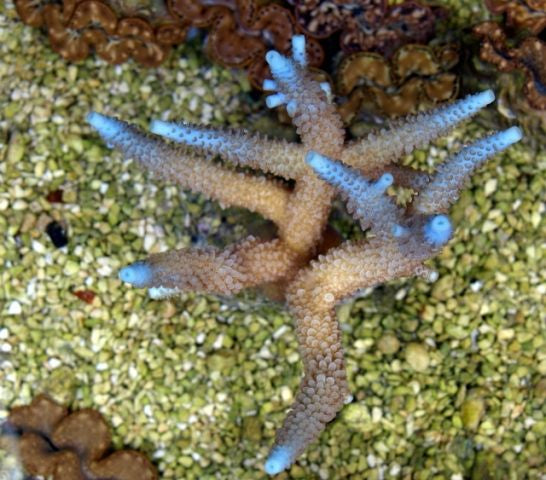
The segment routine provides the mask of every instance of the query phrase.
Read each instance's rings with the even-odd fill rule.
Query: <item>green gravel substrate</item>
[[[256,219],[236,210],[222,211],[219,206],[149,178],[133,163],[112,152],[83,121],[92,108],[146,126],[152,117],[225,125],[250,125],[250,115],[263,107],[251,102],[245,76],[210,64],[202,55],[199,45],[179,47],[162,68],[147,71],[130,62],[116,68],[94,59],[69,65],[50,50],[42,33],[19,23],[10,0],[0,8],[0,422],[11,405],[28,403],[35,394],[45,391],[75,408],[96,407],[112,425],[115,445],[139,449],[149,454],[165,479],[263,479],[262,463],[296,390],[301,372],[292,322],[280,307],[253,298],[223,299],[189,294],[174,302],[149,300],[144,292],[120,283],[116,274],[120,267],[152,252],[204,242],[222,244],[244,235],[244,225]],[[544,203],[546,155],[521,143],[491,161],[477,173],[451,213],[457,228],[454,239],[433,263],[441,275],[435,285],[412,279],[382,286],[340,307],[352,401],[282,479],[401,478],[427,479],[540,478],[546,470],[546,349],[543,299],[546,293],[544,250]],[[405,161],[423,165],[437,160],[485,130],[471,123]],[[68,246],[57,250],[43,229],[53,219],[67,228]],[[72,292],[91,289],[97,296],[89,305]],[[45,196],[62,188],[64,203],[49,203]],[[0,453],[0,479],[12,466]]]

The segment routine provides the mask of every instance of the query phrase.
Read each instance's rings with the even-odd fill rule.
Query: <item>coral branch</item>
[[[270,108],[286,103],[288,112],[303,142],[306,146],[326,155],[337,158],[341,152],[344,138],[342,123],[334,105],[328,102],[327,96],[320,84],[313,80],[305,69],[303,62],[305,57],[301,52],[304,36],[295,36],[293,42],[293,52],[295,43],[295,59],[286,57],[275,51],[270,51],[265,55],[275,81],[277,93],[267,98],[267,103]]]
[[[215,154],[228,161],[241,166],[247,166],[267,172],[289,179],[295,179],[303,173],[303,165],[301,161],[303,150],[301,145],[289,143],[283,140],[264,142],[264,137],[256,134],[252,135],[244,132],[223,131],[216,129],[187,124],[165,122],[158,120],[154,120],[149,128],[151,132],[170,139],[182,144],[193,147],[197,151]]]
[[[349,212],[359,221],[363,231],[371,227],[373,232],[382,236],[390,236],[400,220],[401,212],[391,200],[384,194],[386,190],[393,182],[393,176],[389,173],[384,173],[377,181],[372,183],[367,180],[356,171],[311,150],[307,155],[306,160],[320,177],[334,186],[344,194]]]
[[[290,275],[296,269],[298,258],[277,239],[266,243],[249,236],[246,240],[222,250],[211,248],[173,250],[153,255],[144,261],[140,261],[125,267],[120,272],[120,279],[141,288],[150,288],[150,295],[155,298],[162,298],[186,291],[230,295],[237,293],[243,289],[269,282],[273,282]],[[262,268],[267,264],[267,269]]]
[[[487,159],[522,139],[522,131],[517,127],[513,127],[506,130],[479,140],[463,149],[453,157],[444,162],[438,169],[432,180],[420,193],[413,205],[414,211],[424,214],[429,214],[435,212],[446,212],[451,204],[456,201],[465,181],[469,178],[474,170],[484,163]]]
[[[211,163],[187,154],[162,142],[158,138],[145,134],[135,127],[125,122],[94,112],[89,114],[87,120],[101,135],[108,143],[122,151],[128,157],[133,157],[149,170],[164,179],[177,182],[183,187],[202,193],[224,205],[241,206],[257,212],[277,223],[283,223],[288,199],[288,190],[280,184],[262,177],[250,177],[241,173],[228,171]]]
[[[344,137],[341,120],[334,107],[328,100],[328,96],[321,85],[313,80],[304,68],[304,36],[295,36],[292,41],[294,58],[288,58],[275,51],[270,51],[265,55],[275,82],[268,85],[275,86],[278,93],[268,97],[268,106],[272,107],[285,102],[288,111],[306,148],[311,149],[334,158],[340,158]],[[333,191],[310,172],[297,182],[287,214],[287,224],[280,229],[280,236],[293,249],[302,253],[310,252],[316,246],[326,222]],[[315,205],[314,211],[309,216],[308,210],[307,205]]]
[[[409,154],[414,149],[424,146],[434,139],[446,133],[462,121],[470,117],[494,100],[494,94],[490,89],[480,93],[468,96],[449,105],[441,107],[428,113],[420,114],[400,122],[395,122],[390,130],[383,129],[377,134],[371,134],[366,138],[348,145],[341,157],[342,162],[360,169],[366,173],[382,168],[387,164],[405,154]]]
[[[303,271],[290,286],[287,297],[289,309],[295,318],[299,344],[304,367],[304,376],[294,403],[281,428],[277,433],[275,443],[266,462],[265,469],[267,473],[274,474],[288,468],[302,451],[314,440],[342,407],[348,391],[338,323],[335,319],[334,305],[342,299],[360,289],[373,286],[393,279],[416,274],[422,275],[424,270],[421,263],[433,254],[434,250],[425,246],[419,239],[413,238],[401,249],[397,241],[376,238],[369,241],[347,242],[312,263],[311,267]]]

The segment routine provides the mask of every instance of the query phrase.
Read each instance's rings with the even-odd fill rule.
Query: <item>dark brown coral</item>
[[[173,45],[180,43],[185,39],[187,24],[170,18],[167,12],[156,11],[157,16],[149,19],[142,16],[122,16],[104,1],[98,0],[65,0],[61,1],[35,0],[16,0],[15,5],[22,20],[32,26],[46,28],[53,49],[68,60],[77,61],[85,59],[93,48],[104,61],[114,64],[121,63],[131,58],[145,66],[156,66],[163,62]]]
[[[486,7],[494,14],[506,14],[506,25],[511,28],[520,29],[526,29],[535,35],[539,34],[546,26],[546,0],[485,0]]]
[[[541,110],[546,110],[546,43],[534,36],[528,37],[521,41],[514,47],[509,46],[509,42],[506,33],[500,25],[494,22],[484,22],[474,27],[474,32],[481,40],[480,59],[494,65],[502,72],[522,71],[525,75],[524,93],[530,105],[534,108]]]
[[[299,32],[294,16],[287,8],[275,3],[260,5],[253,0],[211,0],[199,2],[192,0],[168,0],[168,7],[172,15],[189,22],[195,26],[209,29],[206,47],[207,52],[212,59],[225,66],[246,68],[252,85],[261,90],[263,80],[271,74],[264,59],[265,51],[272,49],[285,53],[289,53],[291,37]],[[323,60],[323,49],[317,41],[308,38],[307,45],[307,55],[311,66],[319,66]]]
[[[340,46],[343,51],[349,53],[364,51],[375,51],[388,56],[401,46],[408,43],[423,43],[433,34],[435,22],[441,14],[441,10],[432,8],[414,1],[406,1],[398,5],[388,7],[386,0],[355,0],[351,1],[333,0],[293,0],[294,8],[299,26],[307,33],[314,38],[326,38],[340,30]]]
[[[25,471],[28,475],[50,477],[56,480],[158,480],[157,471],[143,453],[131,450],[124,450],[108,453],[111,445],[111,438],[108,426],[100,413],[92,409],[83,409],[69,413],[68,409],[42,394],[35,397],[30,405],[12,408],[8,418],[8,424],[19,433],[16,442],[16,448]]]
[[[455,98],[458,91],[458,77],[450,71],[458,62],[459,56],[456,45],[447,45],[440,47],[431,47],[424,45],[407,45],[398,49],[389,61],[377,53],[363,52],[351,54],[342,61],[337,71],[337,92],[348,99],[339,106],[339,112],[346,123],[350,123],[362,108],[369,112],[392,116],[412,114],[424,108],[429,108],[435,104]]]
[[[153,67],[162,63],[166,58],[172,46],[183,43],[189,25],[208,29],[207,52],[213,60],[225,66],[247,69],[252,86],[260,89],[264,79],[269,76],[269,70],[263,58],[266,51],[272,49],[287,53],[290,47],[290,40],[299,30],[294,16],[290,10],[276,3],[266,3],[253,0],[158,0],[135,2],[124,0],[15,0],[17,10],[23,22],[35,27],[45,27],[54,50],[68,60],[75,61],[84,60],[94,49],[101,58],[112,64],[122,63],[132,58],[144,66]],[[324,54],[321,46],[316,40],[308,39],[307,52],[310,65],[318,66],[322,63]]]
[[[263,80],[269,76],[269,70],[263,56],[267,50],[274,49],[282,53],[289,53],[290,39],[301,30],[308,34],[307,44],[307,56],[310,67],[320,67],[324,58],[324,52],[318,40],[340,31],[340,47],[344,52],[373,51],[389,56],[400,46],[412,42],[424,42],[432,35],[439,10],[409,0],[389,8],[384,0],[356,0],[352,2],[337,0],[293,0],[294,12],[277,3],[254,0],[157,0],[137,3],[124,0],[15,0],[17,10],[23,21],[32,26],[46,28],[53,49],[70,61],[84,60],[93,50],[108,63],[118,64],[133,58],[142,65],[152,67],[161,64],[167,56],[172,46],[184,42],[189,25],[209,30],[206,45],[207,52],[213,60],[225,66],[247,69],[251,84],[260,90]]]

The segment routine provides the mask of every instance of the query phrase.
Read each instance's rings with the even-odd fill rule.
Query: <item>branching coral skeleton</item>
[[[268,241],[250,237],[223,250],[208,248],[167,251],[125,267],[120,272],[120,279],[135,286],[149,288],[151,296],[159,298],[186,291],[226,294],[234,294],[245,288],[271,282],[283,282],[288,309],[295,319],[297,336],[304,367],[304,375],[294,403],[276,437],[275,443],[265,463],[265,472],[274,475],[288,468],[342,408],[348,389],[339,327],[334,308],[339,301],[361,289],[401,277],[417,275],[434,280],[436,273],[422,263],[438,253],[451,237],[452,227],[447,211],[471,173],[488,158],[521,139],[521,131],[514,127],[479,140],[445,161],[433,176],[391,163],[399,157],[443,134],[494,100],[494,94],[490,90],[469,96],[448,106],[409,119],[390,130],[369,135],[366,139],[345,144],[342,123],[330,99],[327,86],[313,81],[306,70],[306,54],[304,36],[294,36],[292,58],[287,58],[275,51],[268,51],[266,58],[274,79],[264,82],[264,89],[276,91],[265,100],[270,108],[285,104],[302,140],[302,144],[291,144],[246,134],[191,125],[153,121],[150,135],[125,122],[97,113],[89,113],[88,121],[106,141],[165,180],[178,182],[183,188],[201,192],[224,205],[244,207],[259,213],[278,226],[278,237]],[[326,231],[328,214],[336,191],[344,197],[350,212],[370,234],[368,239],[344,242],[319,255],[318,250]],[[291,190],[280,180],[225,169],[207,160],[215,154],[232,163],[296,181]],[[416,194],[404,209],[384,193],[392,183],[412,188]],[[183,145],[175,146],[160,139],[157,134]]]

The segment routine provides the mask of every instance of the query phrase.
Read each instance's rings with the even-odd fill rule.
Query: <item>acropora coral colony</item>
[[[438,274],[422,263],[438,253],[449,240],[453,229],[447,211],[474,170],[493,155],[521,139],[520,128],[514,127],[481,139],[463,148],[439,166],[434,175],[391,163],[399,157],[443,134],[494,100],[494,93],[489,89],[428,113],[421,114],[360,140],[345,143],[342,123],[331,100],[328,84],[315,82],[306,70],[306,49],[303,35],[292,38],[292,57],[288,58],[273,50],[265,55],[274,79],[264,81],[264,89],[276,92],[265,99],[269,108],[284,104],[301,138],[302,144],[294,144],[249,134],[191,125],[153,121],[150,135],[127,123],[95,112],[88,114],[88,120],[108,144],[117,148],[163,179],[177,182],[184,188],[200,192],[226,206],[244,207],[259,213],[276,224],[278,229],[276,239],[262,240],[251,236],[222,250],[213,248],[188,248],[163,252],[123,268],[119,275],[122,280],[138,287],[146,287],[153,298],[161,298],[187,291],[232,295],[246,288],[274,282],[284,285],[284,298],[294,321],[305,372],[295,401],[276,437],[274,445],[265,463],[265,471],[272,475],[287,469],[340,411],[349,392],[339,327],[334,308],[339,301],[364,288],[402,277],[415,275],[434,280]],[[364,240],[347,240],[332,246],[327,221],[336,191],[346,200],[349,212],[369,234]],[[385,191],[393,184],[413,189],[414,195],[403,209]],[[247,170],[237,171],[209,161],[215,155]],[[294,181],[292,189],[280,179],[249,173],[249,168]],[[176,146],[162,140],[159,135],[183,144]]]

